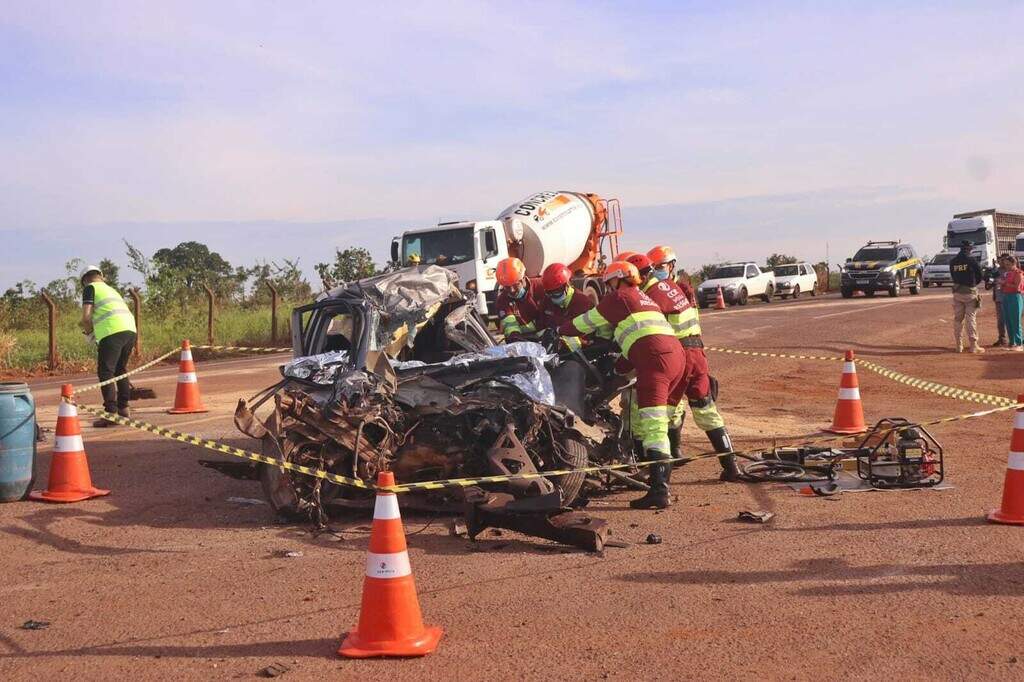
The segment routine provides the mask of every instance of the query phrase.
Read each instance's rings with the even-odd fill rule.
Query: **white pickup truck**
[[[745,305],[751,296],[759,296],[766,302],[770,302],[775,290],[775,277],[771,271],[762,271],[755,262],[740,262],[738,263],[728,263],[717,266],[708,279],[701,283],[697,290],[698,305],[704,309],[715,302],[718,288],[721,287],[725,302],[731,305]]]

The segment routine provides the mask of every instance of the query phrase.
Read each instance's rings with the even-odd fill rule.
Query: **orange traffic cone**
[[[858,433],[866,430],[854,358],[853,350],[846,351],[838,398],[835,409],[833,423],[826,431],[833,433],[842,434]]]
[[[1024,525],[1024,409],[1018,409],[1015,414],[1014,427],[1012,434],[1004,483],[1002,500],[1000,509],[991,511],[987,517],[989,521],[1006,524]],[[1017,400],[1018,404],[1024,402],[1024,395],[1019,395]]]
[[[424,626],[409,562],[405,537],[396,494],[380,491],[376,498],[373,523],[367,559],[360,616],[357,628],[347,634],[338,652],[344,657],[359,658],[387,656],[400,657],[423,656],[434,651],[443,633],[441,628]],[[395,485],[393,472],[381,472],[378,476],[377,486],[382,487]]]
[[[722,310],[726,308],[723,294],[721,286],[718,286],[717,291],[717,295],[716,302],[714,308],[718,310]]]
[[[208,411],[202,402],[198,386],[196,370],[192,357],[190,342],[186,339],[182,343],[174,407],[167,413],[176,414],[202,413]]]
[[[96,489],[92,483],[86,454],[84,448],[76,405],[64,401],[73,397],[73,386],[65,383],[60,390],[62,399],[59,404],[54,446],[49,474],[47,490],[30,492],[30,499],[40,501],[70,503],[110,494],[110,490]]]

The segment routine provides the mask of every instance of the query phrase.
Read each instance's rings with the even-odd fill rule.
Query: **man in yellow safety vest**
[[[124,374],[127,370],[128,361],[136,340],[136,323],[133,315],[121,295],[105,282],[100,267],[89,265],[81,272],[83,291],[83,314],[80,324],[84,333],[94,338],[98,348],[98,377],[101,382]],[[115,385],[109,384],[102,386],[104,410],[125,417],[129,417],[130,382],[128,378],[120,378]],[[107,427],[115,424],[100,418],[92,424],[96,427]]]

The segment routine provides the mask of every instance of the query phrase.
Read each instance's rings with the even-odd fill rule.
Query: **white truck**
[[[496,266],[501,260],[514,255],[522,260],[530,277],[539,276],[548,264],[560,262],[572,269],[576,287],[596,299],[603,289],[597,274],[618,254],[618,238],[622,233],[620,205],[617,199],[606,200],[594,194],[565,191],[548,191],[534,194],[508,207],[493,220],[448,222],[425,228],[409,230],[392,239],[391,260],[403,266],[417,263],[442,265],[459,275],[460,288],[475,299],[479,313],[486,315],[497,294]]]
[[[749,296],[760,296],[767,304],[775,291],[775,277],[772,271],[764,271],[754,262],[723,263],[714,269],[709,278],[700,284],[696,293],[699,306],[705,308],[714,303],[717,297],[717,289],[721,287],[724,300],[728,305],[746,305]]]
[[[997,258],[998,252],[994,219],[992,215],[981,215],[967,218],[955,218],[948,223],[946,235],[944,239],[944,247],[947,252],[954,252],[959,249],[963,241],[971,242],[971,256],[983,267],[991,267]]]

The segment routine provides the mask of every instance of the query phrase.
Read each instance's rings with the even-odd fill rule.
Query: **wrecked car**
[[[234,419],[240,431],[261,441],[265,456],[373,483],[378,471],[391,470],[399,483],[407,483],[584,468],[595,445],[580,421],[585,389],[585,369],[574,363],[560,363],[539,343],[497,344],[478,313],[459,291],[453,272],[433,265],[402,270],[337,287],[292,313],[293,360],[282,368],[283,379],[251,403],[241,400]],[[336,484],[271,465],[255,464],[265,494],[276,512],[284,517],[321,519],[330,509],[372,506],[369,490]],[[506,495],[501,506],[520,511],[565,509],[578,498],[586,475],[577,473],[486,484],[486,490]],[[416,492],[419,501],[433,508],[462,509],[482,488],[469,484]]]

